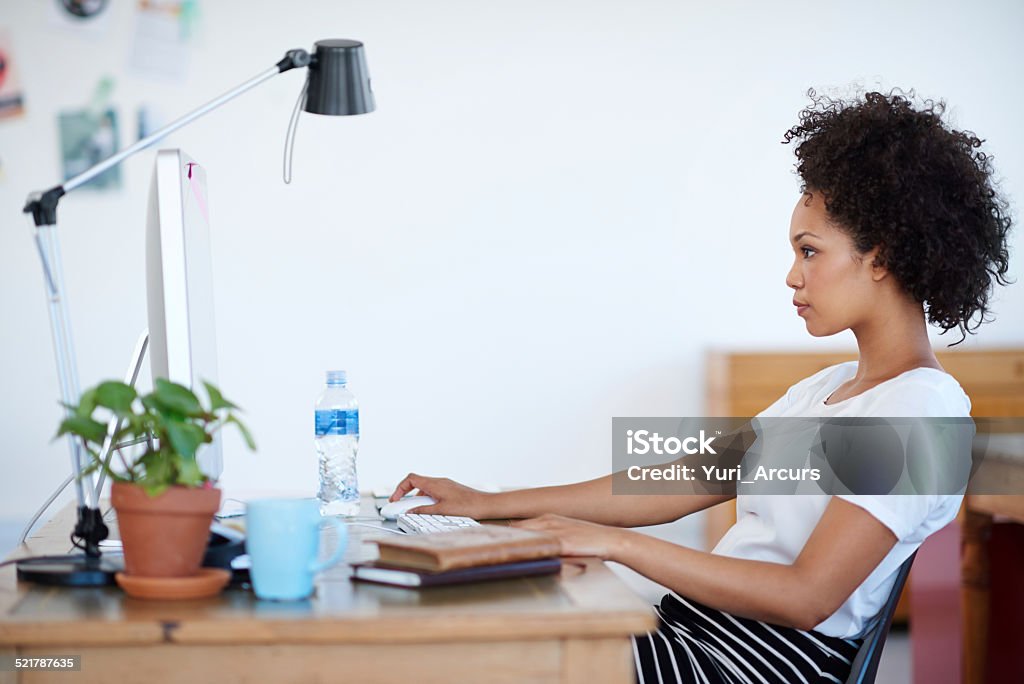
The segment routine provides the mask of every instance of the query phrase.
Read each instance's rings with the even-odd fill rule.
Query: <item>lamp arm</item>
[[[41,193],[30,195],[24,209],[25,213],[32,213],[36,225],[52,225],[56,223],[56,206],[62,196],[120,163],[127,158],[159,141],[171,133],[197,119],[272,77],[289,69],[309,66],[312,59],[307,51],[300,49],[289,50],[277,64],[220,96],[210,101],[133,144],[60,184]]]

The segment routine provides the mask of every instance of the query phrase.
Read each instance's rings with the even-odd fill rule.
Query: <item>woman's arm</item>
[[[415,489],[436,500],[437,504],[410,509],[415,513],[463,515],[478,519],[530,518],[550,513],[617,527],[631,527],[655,525],[675,521],[689,514],[735,498],[735,489],[729,493],[708,493],[704,490],[708,483],[700,484],[694,481],[645,481],[641,483],[623,481],[627,470],[573,484],[540,487],[493,493],[480,492],[446,478],[432,478],[410,473],[398,485],[389,500],[394,501]],[[686,456],[654,467],[660,468],[683,465],[696,469],[702,465],[737,465],[757,436],[748,421],[729,434],[718,436],[714,456]],[[642,490],[649,493],[635,494],[613,493],[614,478],[620,478],[619,485],[632,491]]]
[[[433,514],[464,515],[477,519],[529,518],[551,513],[606,525],[629,527],[653,525],[671,522],[691,513],[734,498],[736,494],[646,494],[640,495],[612,494],[613,474],[578,483],[490,493],[472,489],[446,478],[425,477],[411,472],[398,486],[389,499],[395,501],[414,489],[437,500],[435,505],[417,507],[411,512]]]
[[[894,534],[868,512],[842,499],[833,497],[797,559],[792,565],[727,557],[682,547],[641,533],[549,516],[518,522],[513,525],[550,532],[561,538],[563,555],[594,555],[621,563],[683,596],[731,614],[804,630],[811,629],[836,611],[881,562],[897,541]]]
[[[574,484],[509,491],[495,494],[491,502],[493,518],[528,518],[551,513],[618,527],[632,527],[654,525],[675,521],[689,514],[735,498],[735,494],[612,494],[613,474]]]

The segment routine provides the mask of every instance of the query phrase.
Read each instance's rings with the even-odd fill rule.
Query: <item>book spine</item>
[[[560,544],[552,544],[521,546],[517,547],[503,546],[485,547],[477,549],[466,549],[450,555],[441,555],[436,558],[438,570],[450,570],[538,559],[555,556],[560,553]]]
[[[352,579],[396,586],[416,587],[421,586],[438,586],[509,578],[555,574],[561,570],[561,561],[558,557],[534,561],[527,561],[522,563],[504,564],[500,566],[480,566],[435,574],[383,567],[368,566],[364,568],[357,566],[353,568]]]

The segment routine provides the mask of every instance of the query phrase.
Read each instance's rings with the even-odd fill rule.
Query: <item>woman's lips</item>
[[[803,303],[793,299],[793,304],[797,307],[797,311],[798,315],[802,315],[808,308],[809,310],[809,305]]]

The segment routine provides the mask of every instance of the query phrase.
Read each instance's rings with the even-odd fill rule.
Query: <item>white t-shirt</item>
[[[856,375],[857,362],[848,362],[825,369],[791,387],[786,394],[757,417],[968,417],[971,406],[970,401],[956,380],[948,374],[932,368],[915,368],[848,399],[829,405],[823,402],[842,384]],[[899,567],[927,537],[953,520],[960,507],[963,495],[836,495],[863,508],[892,531],[898,540],[892,550],[838,610],[814,628],[817,632],[841,638],[859,638],[873,626],[873,619],[881,609],[891,591]],[[737,521],[716,546],[712,553],[733,557],[789,564],[795,561],[831,499],[831,495],[751,495],[740,492],[737,497]]]

